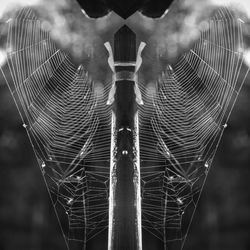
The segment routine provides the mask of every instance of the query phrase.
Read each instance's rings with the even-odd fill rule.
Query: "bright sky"
[[[234,5],[238,8],[244,11],[248,14],[248,17],[250,17],[250,1],[248,0],[210,0],[212,4],[222,6],[226,5],[230,5],[230,4]]]
[[[15,8],[21,6],[19,7],[25,6],[29,6],[37,4],[37,3],[41,1],[39,0],[0,0],[0,18],[1,18],[3,14],[7,11],[11,10],[15,5]]]

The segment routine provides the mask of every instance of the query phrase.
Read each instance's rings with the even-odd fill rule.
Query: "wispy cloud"
[[[206,21],[213,14],[215,10],[222,6],[227,7],[234,10],[234,11],[242,13],[242,17],[247,19],[247,14],[250,18],[250,1],[246,0],[236,1],[238,0],[176,0],[173,4],[167,14],[162,18],[158,20],[155,20],[155,32],[153,33],[151,41],[155,43],[158,57],[168,58],[169,61],[177,59],[180,54],[187,49],[189,49],[193,42],[197,40],[200,34],[200,31],[205,29],[209,26]]]
[[[34,6],[40,2],[42,0],[0,0],[0,18],[1,18],[7,13],[14,10],[17,10],[18,8],[30,6]]]
[[[248,0],[209,0],[211,3],[212,4],[216,6],[231,6],[231,7],[240,11],[248,15],[249,18],[250,16],[250,1]]]
[[[0,0],[0,18],[3,24],[10,18],[13,17],[14,13],[24,7],[30,7],[34,10],[41,22],[41,28],[49,32],[52,39],[57,45],[61,49],[69,54],[75,64],[83,64],[86,69],[92,71],[93,75],[98,77],[98,73],[102,72],[100,68],[104,62],[103,58],[107,56],[103,43],[106,42],[107,36],[119,26],[122,20],[116,14],[112,13],[100,18],[95,19],[88,17],[75,0]],[[0,63],[4,64],[6,52],[4,54],[4,44],[1,45],[2,49],[0,52]],[[4,30],[4,25],[1,26],[0,31]],[[7,35],[2,33],[1,37],[5,36]]]
[[[164,57],[171,61],[178,57],[179,53],[182,53],[182,51],[190,47],[190,44],[198,39],[200,32],[206,25],[205,20],[210,16],[214,9],[213,5],[211,5],[210,1],[204,0],[187,0],[181,1],[179,0],[174,2],[174,3],[165,17],[158,20],[157,23],[157,28],[155,34],[151,37],[157,44],[157,55],[160,57]]]

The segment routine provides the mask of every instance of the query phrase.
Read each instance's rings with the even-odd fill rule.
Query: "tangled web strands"
[[[71,62],[69,56],[57,48],[50,38],[50,34],[42,29],[42,22],[38,20],[31,10],[23,9],[13,18],[8,21],[7,50],[7,64],[1,69],[23,120],[23,125],[29,136],[31,143],[40,166],[58,218],[63,218],[60,224],[68,247],[77,244],[84,246],[88,240],[108,227],[108,193],[110,142],[110,120],[111,112],[104,103],[106,97],[102,96],[99,101],[95,95],[93,84],[90,78],[81,65],[77,69]]]
[[[169,65],[158,81],[155,94],[150,96],[146,89],[141,85],[140,87],[145,99],[145,105],[140,107],[140,142],[142,189],[142,224],[144,229],[150,232],[163,241],[166,249],[182,248],[206,178],[223,132],[227,126],[227,122],[242,85],[247,75],[249,70],[243,62],[243,45],[242,20],[235,17],[233,13],[224,7],[208,22],[208,29],[201,31],[200,38],[189,52],[183,55],[173,68]]]

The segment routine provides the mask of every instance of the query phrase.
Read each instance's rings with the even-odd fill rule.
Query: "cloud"
[[[5,50],[1,49],[0,50],[0,67],[4,65],[5,63],[7,58],[7,54]]]
[[[15,12],[23,8],[29,7],[33,9],[38,17],[41,21],[41,28],[49,32],[53,40],[58,43],[61,49],[68,49],[70,53],[74,56],[78,56],[84,58],[91,55],[93,50],[94,39],[97,39],[94,35],[94,27],[95,23],[91,20],[85,15],[84,15],[76,1],[68,0],[0,0],[0,18],[5,21],[13,17]]]
[[[4,14],[5,14],[10,11],[17,10],[19,8],[27,6],[33,6],[39,3],[42,0],[0,0],[0,18],[2,18]]]
[[[67,0],[55,0],[51,1],[47,0],[42,0],[36,9],[39,14],[39,17],[42,21],[42,26],[45,30],[49,31],[51,36],[53,40],[57,42],[60,48],[65,50],[74,57],[74,59],[80,62],[82,60],[87,60],[93,56],[93,52],[95,48],[95,44],[99,42],[99,38],[96,32],[96,24],[95,20],[91,19],[82,12],[79,5],[76,2]]]
[[[200,30],[206,28],[205,20],[210,16],[214,9],[210,2],[206,0],[187,0],[181,1],[179,0],[174,2],[166,16],[157,21],[157,28],[155,33],[152,37],[152,41],[156,43],[156,48],[158,57],[168,58],[168,60],[175,60],[178,56],[184,50],[189,48],[192,43],[197,40],[200,34]]]
[[[250,18],[250,0],[244,0],[238,1],[234,0],[176,0],[172,5],[166,15],[154,22],[155,31],[151,38],[151,42],[154,43],[158,58],[167,58],[170,62],[176,59],[183,53],[192,46],[192,43],[196,41],[199,37],[201,30],[205,30],[208,25],[207,21],[214,13],[218,8],[224,6],[228,7],[234,11],[242,14],[241,16],[245,21],[247,14]],[[147,19],[150,24],[152,19]]]
[[[235,9],[237,9],[242,12],[245,13],[250,17],[250,1],[248,0],[209,0],[211,3],[212,4],[216,6],[230,6]]]
[[[106,34],[110,34],[119,24],[122,19],[113,13],[110,13],[103,17],[95,19],[87,16],[76,1],[68,0],[0,0],[1,20],[5,21],[14,16],[14,13],[24,7],[31,7],[41,21],[41,28],[49,32],[52,39],[56,44],[58,48],[64,51],[70,55],[74,64],[78,65],[82,63],[86,69],[91,64],[91,70],[95,68],[92,67],[92,61],[94,60],[96,64],[100,63],[100,57],[106,56],[106,51],[103,45],[106,40],[104,41]],[[0,35],[2,38],[7,35],[7,28],[5,34]],[[4,57],[0,58],[0,63],[4,61]],[[4,43],[1,44],[2,50],[4,47]],[[2,52],[0,56],[5,55]],[[102,57],[102,64],[104,61]]]

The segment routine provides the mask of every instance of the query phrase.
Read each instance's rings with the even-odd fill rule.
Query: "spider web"
[[[209,22],[209,28],[201,32],[200,39],[189,52],[182,56],[176,65],[167,67],[157,83],[157,91],[152,97],[144,86],[140,85],[145,104],[139,107],[140,128],[139,132],[142,185],[142,227],[163,241],[166,249],[182,248],[204,184],[222,135],[240,90],[249,70],[243,63],[243,47],[242,21],[227,9],[221,9]],[[58,49],[50,38],[49,32],[42,29],[42,23],[29,8],[17,13],[15,17],[7,21],[8,32],[7,39],[7,63],[1,69],[19,111],[42,172],[66,242],[69,249],[76,245],[84,249],[87,241],[108,227],[108,198],[109,174],[111,109],[106,104],[108,89],[104,90],[103,96],[97,98],[92,81],[82,66],[77,67],[73,65],[68,55]]]
[[[105,89],[102,96],[97,97],[94,90],[94,84],[81,64],[78,69],[71,61],[68,55],[58,49],[51,39],[48,31],[44,30],[41,22],[31,9],[24,9],[16,13],[14,17],[6,22],[8,28],[7,41],[7,63],[1,69],[23,121],[23,126],[26,130],[33,148],[40,167],[63,233],[68,249],[75,247],[85,249],[87,241],[108,227],[108,201],[110,140],[111,134],[110,129],[111,111],[105,103],[108,89]]]
[[[191,50],[183,55],[173,67],[168,65],[157,82],[154,94],[140,83],[140,88],[144,98],[144,105],[139,107],[140,129],[140,147],[142,190],[142,227],[163,241],[165,249],[182,249],[201,193],[210,168],[224,130],[227,126],[227,122],[240,90],[249,71],[243,61],[243,34],[242,29],[243,21],[235,16],[233,12],[226,8],[221,8],[208,22],[208,28],[200,32],[200,37]]]

